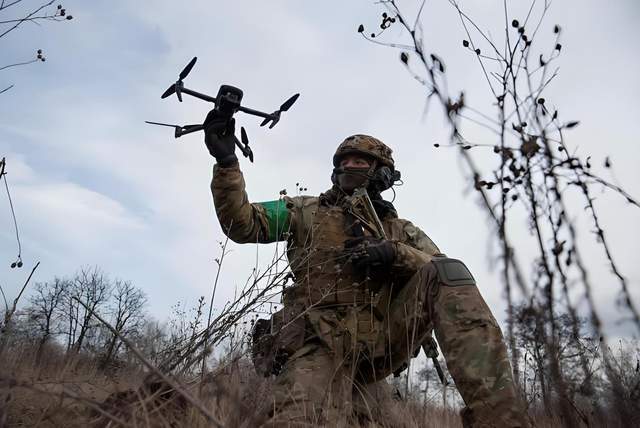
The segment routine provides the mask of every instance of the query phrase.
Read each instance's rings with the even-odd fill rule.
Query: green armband
[[[278,200],[257,203],[264,208],[268,224],[268,241],[272,242],[280,240],[283,238],[282,234],[289,231],[290,223],[290,215],[284,200]]]

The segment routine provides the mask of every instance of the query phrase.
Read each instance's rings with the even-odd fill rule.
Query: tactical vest
[[[344,254],[344,241],[357,236],[354,232],[358,227],[356,220],[345,214],[340,206],[319,203],[317,197],[312,201],[308,200],[303,206],[291,207],[302,217],[298,219],[295,234],[289,241],[288,254],[296,284],[284,291],[283,303],[302,303],[305,307],[352,306],[369,302],[372,294],[377,293],[390,279],[390,275],[376,272],[355,272],[351,263]],[[391,236],[393,231],[389,224],[385,222],[385,229],[392,240],[400,238]]]
[[[304,311],[313,334],[317,336],[338,354],[342,355],[361,345],[371,357],[384,355],[383,343],[380,339],[384,317],[384,308],[389,297],[389,290],[393,278],[389,272],[355,272],[351,263],[344,255],[344,240],[355,237],[358,229],[355,219],[345,213],[341,206],[320,203],[317,197],[302,200],[290,200],[288,208],[298,215],[294,236],[290,237],[288,244],[288,254],[296,284],[284,290],[283,299],[285,309],[294,307]],[[389,239],[401,240],[401,229],[392,225],[393,219],[382,222]]]

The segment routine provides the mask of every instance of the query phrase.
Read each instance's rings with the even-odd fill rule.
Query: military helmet
[[[357,134],[348,137],[339,145],[333,157],[333,161],[334,167],[338,167],[343,156],[350,154],[360,154],[372,157],[377,160],[380,166],[384,165],[394,169],[394,161],[392,157],[392,150],[381,141],[371,136],[361,134]]]

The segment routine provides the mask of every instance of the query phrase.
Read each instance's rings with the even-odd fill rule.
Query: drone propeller
[[[190,125],[184,125],[184,126],[172,124],[150,121],[145,121],[145,123],[156,125],[171,127],[175,129],[174,136],[175,138],[179,138],[183,135],[202,130],[204,129],[204,125],[200,124]]]
[[[182,97],[183,81],[188,75],[197,61],[197,57],[193,57],[193,58],[184,68],[179,75],[179,79],[176,83],[172,85],[161,95],[161,99],[166,98],[174,93],[175,93],[179,101],[182,102]]]
[[[193,57],[193,58],[182,71],[179,75],[180,81],[186,78],[192,69],[195,64],[197,60],[197,57]]]
[[[246,131],[244,127],[241,127],[241,139],[242,143],[246,146],[248,146],[249,143],[248,138]]]
[[[171,95],[175,92],[175,84],[173,84],[161,95],[161,99],[164,99]]]
[[[271,116],[264,119],[260,126],[264,126],[271,121],[269,128],[271,129],[279,122],[281,113],[286,111],[293,105],[300,95],[299,93],[296,93],[287,100],[281,105],[279,109],[272,113]]]
[[[176,127],[180,128],[182,126],[170,124],[158,122],[150,121],[144,121],[146,122],[144,123],[157,125],[171,127],[176,128]]]
[[[280,111],[274,111],[270,116],[270,117],[264,119],[260,126],[264,126],[268,123],[271,122],[270,126],[269,124],[269,129],[271,129],[279,122],[280,118]]]
[[[299,93],[296,93],[281,105],[279,111],[288,111],[289,108],[293,105],[300,95]]]
[[[249,146],[249,142],[248,137],[246,131],[244,127],[241,127],[241,137],[242,147],[240,147],[244,156],[249,158],[250,161],[253,162],[253,153],[250,147]]]

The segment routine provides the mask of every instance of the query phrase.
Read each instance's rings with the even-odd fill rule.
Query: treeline
[[[24,349],[29,344],[34,351],[38,362],[52,350],[69,356],[81,354],[95,360],[102,369],[111,369],[123,366],[141,366],[139,361],[122,340],[128,341],[148,359],[157,365],[174,350],[188,342],[201,331],[203,320],[203,297],[199,301],[198,307],[190,310],[182,308],[179,303],[174,306],[167,320],[157,321],[146,312],[147,298],[144,292],[129,281],[111,277],[98,267],[82,267],[75,275],[38,283],[33,286],[22,308],[10,317],[5,316],[1,325],[0,353],[14,349]],[[93,314],[99,315],[106,323],[99,322]]]

